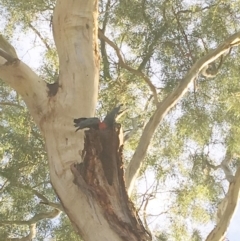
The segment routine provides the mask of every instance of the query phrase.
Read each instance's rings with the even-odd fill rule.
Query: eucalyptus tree
[[[5,38],[1,35],[0,50],[1,61],[0,77],[5,84],[1,84],[1,113],[3,117],[1,124],[1,183],[2,199],[0,231],[3,237],[10,240],[43,240],[52,235],[58,240],[121,240],[203,240],[223,240],[238,200],[240,180],[239,157],[239,86],[238,71],[240,34],[238,24],[239,2],[200,1],[128,1],[64,0],[50,1],[36,0],[29,2],[12,0],[1,2]],[[124,134],[124,153],[117,128],[110,131],[111,135],[99,131],[75,132],[73,118],[103,116],[120,102],[126,105],[120,120]],[[10,43],[22,30],[35,35],[41,42],[44,49],[44,58],[35,72],[18,57],[14,41]],[[107,183],[102,163],[105,149],[111,150],[107,154],[108,163],[113,163],[114,185]],[[209,234],[203,233],[198,225],[215,222],[216,226]],[[159,216],[157,225],[153,227],[154,216]],[[129,196],[135,203],[135,209],[127,196],[125,185]],[[160,212],[149,213],[152,206]],[[162,202],[162,206],[154,204],[154,199]],[[123,171],[122,156],[124,156],[125,175]],[[55,223],[49,220],[60,215]],[[67,219],[62,212],[66,213],[72,224]],[[72,228],[78,233],[79,237],[73,233]],[[54,195],[52,186],[58,197]],[[141,186],[136,188],[136,182]]]

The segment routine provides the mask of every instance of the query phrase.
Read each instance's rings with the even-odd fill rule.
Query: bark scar
[[[120,143],[119,137],[121,125],[116,123],[112,128],[101,130],[90,129],[85,131],[84,148],[82,154],[83,162],[78,164],[71,165],[71,170],[74,176],[74,182],[87,197],[91,197],[91,205],[96,213],[95,205],[100,206],[105,217],[110,226],[123,240],[140,241],[144,241],[151,240],[151,235],[145,229],[135,209],[133,204],[128,197],[127,192],[125,187],[124,174],[122,155],[123,147]]]

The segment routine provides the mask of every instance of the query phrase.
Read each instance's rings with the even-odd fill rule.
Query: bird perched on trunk
[[[87,118],[83,117],[83,118],[74,119],[74,126],[77,127],[76,131],[86,128],[92,128],[97,130],[101,130],[109,128],[113,128],[113,126],[116,122],[116,117],[118,116],[120,109],[122,105],[118,105],[120,106],[114,108],[113,110],[108,113],[107,114],[103,121],[101,122],[99,118],[95,117]]]
[[[82,118],[74,119],[74,124],[75,122],[74,126],[77,127],[76,131],[80,130],[81,129],[88,128],[99,129],[99,126],[101,122],[100,122],[99,118],[95,117],[91,117],[93,118]]]
[[[119,137],[121,126],[116,124],[116,118],[120,113],[120,109],[122,105],[119,105],[107,113],[106,117],[101,121],[96,117],[87,118],[83,117],[83,118],[74,119],[74,126],[77,128],[76,131],[87,128],[98,130],[101,130],[97,132],[89,131],[85,133],[87,137],[92,136],[94,138],[91,143],[86,142],[93,147],[98,146],[96,150],[100,149],[95,154],[97,158],[101,161],[101,165],[106,179],[109,185],[112,185],[117,172],[118,152],[120,145],[122,145],[122,138]],[[84,157],[83,156],[83,161],[87,166],[90,160]],[[84,141],[88,141],[88,137],[87,139]]]

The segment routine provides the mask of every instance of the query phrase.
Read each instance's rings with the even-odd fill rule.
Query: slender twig
[[[29,26],[36,34],[41,40],[44,44],[48,50],[51,50],[51,48],[49,44],[47,42],[45,38],[44,40],[44,38],[36,28],[30,23],[29,22]]]
[[[150,234],[151,232],[148,225],[147,220],[147,214],[146,216],[147,212],[146,210],[149,203],[149,201],[153,199],[153,197],[150,193],[150,196],[149,194],[145,202],[143,209],[143,219],[145,228]]]
[[[60,211],[64,211],[64,210],[61,204],[59,203],[54,203],[49,201],[48,198],[47,198],[42,194],[36,190],[32,188],[28,187],[24,187],[22,184],[23,187],[21,188],[25,188],[29,190],[30,191],[40,199],[43,200],[39,203],[42,204],[47,205],[59,210]]]
[[[192,52],[190,46],[187,35],[186,34],[183,27],[182,26],[178,17],[174,10],[174,8],[172,8],[172,11],[177,21],[177,23],[179,27],[179,29],[182,34],[188,49],[188,53],[191,58],[193,62],[195,62],[195,58],[192,56]]]
[[[0,193],[2,193],[5,189],[5,188],[9,182],[8,181],[7,179],[1,186],[0,189]]]
[[[60,203],[46,202],[40,202],[40,204],[43,204],[54,208],[59,210],[60,211],[64,212],[64,208],[63,207]]]
[[[128,133],[124,135],[124,142],[125,142],[131,138],[137,131],[139,127],[137,124],[137,118],[135,117],[136,118],[132,118],[132,124],[133,128],[131,130],[130,129]]]
[[[3,221],[5,220],[0,221],[0,225],[14,225],[12,224],[19,225],[29,225],[34,224],[40,221],[41,220],[48,218],[50,219],[54,218],[60,214],[61,212],[60,210],[56,209],[53,210],[48,212],[42,212],[34,215],[33,217],[26,221],[19,220],[7,221]]]
[[[120,54],[120,50],[115,43],[114,43],[104,35],[100,29],[99,28],[98,34],[100,39],[101,39],[108,43],[115,51],[118,57],[120,66],[125,69],[138,76],[142,78],[148,85],[153,94],[155,103],[156,105],[158,102],[158,101],[156,89],[155,87],[150,80],[145,74],[140,71],[133,68],[126,64],[123,58],[121,52]]]
[[[106,49],[105,42],[104,40],[100,39],[100,47],[103,65],[104,80],[105,79],[111,79],[111,75],[109,70],[110,66]],[[106,33],[105,32],[109,17],[109,11],[111,0],[108,0],[106,4],[105,13],[101,31],[104,33]]]
[[[10,102],[0,102],[0,105],[5,106],[12,106],[16,107],[21,108],[23,109],[24,107],[18,104],[17,104]]]
[[[189,13],[193,14],[204,11],[204,10],[209,9],[213,7],[217,6],[217,4],[213,4],[199,9],[195,9],[194,11],[186,9],[187,10],[180,10],[177,12],[176,13],[177,15],[182,14]]]

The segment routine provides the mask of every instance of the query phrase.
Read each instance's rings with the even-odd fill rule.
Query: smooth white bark
[[[70,170],[71,164],[81,162],[81,153],[83,146],[83,136],[82,132],[76,133],[73,124],[73,119],[79,117],[85,117],[94,116],[97,98],[99,70],[99,60],[97,44],[97,1],[91,0],[87,1],[83,0],[58,0],[56,6],[53,19],[54,38],[59,56],[60,70],[58,94],[49,100],[49,112],[45,119],[41,122],[40,126],[45,138],[50,168],[51,181],[56,192],[61,200],[66,212],[77,231],[81,235],[84,240],[92,241],[97,240],[119,240],[119,238],[109,226],[100,207],[91,197],[91,195],[87,196],[73,183],[73,175]]]
[[[64,108],[67,104],[71,106],[70,112],[74,117],[83,116],[89,117],[94,115],[97,99],[99,75],[99,61],[97,35],[98,26],[97,21],[98,12],[97,5],[98,0],[57,0],[53,18],[53,32],[59,58],[60,70],[59,83],[60,87],[57,100],[59,104],[60,101]]]
[[[97,42],[97,0],[58,0],[55,8],[53,20],[54,36],[59,56],[60,69],[58,93],[49,97],[47,85],[27,66],[19,60],[5,63],[1,62],[0,69],[0,78],[11,85],[22,96],[35,120],[42,132],[45,140],[49,162],[51,179],[53,186],[61,201],[65,211],[76,229],[85,241],[106,240],[104,241],[123,240],[111,228],[104,215],[103,210],[92,196],[81,190],[73,182],[73,175],[70,169],[71,164],[81,162],[81,152],[83,148],[83,132],[76,133],[73,124],[73,118],[94,116],[97,98],[99,70],[99,62]],[[226,42],[197,62],[178,86],[163,102],[159,104],[156,111],[149,121],[144,130],[137,149],[127,169],[126,178],[129,193],[130,195],[153,134],[160,122],[168,112],[186,92],[189,86],[203,68],[223,54],[233,46],[239,44],[240,38],[240,32],[229,38]],[[226,212],[231,213],[235,205],[236,196],[239,192],[228,193],[232,199],[232,205],[227,207]],[[232,185],[233,189],[239,191],[238,182],[239,170],[236,175],[236,182]],[[221,232],[227,223],[223,222],[221,228]]]
[[[38,125],[40,121],[45,116],[47,112],[48,100],[47,96],[48,94],[48,90],[46,84],[25,64],[19,60],[16,59],[13,63],[6,63],[0,66],[0,78],[4,80],[7,83],[21,95],[25,102],[29,110]]]
[[[231,220],[233,216],[239,202],[240,196],[240,169],[239,167],[232,182],[230,183],[228,192],[225,199],[223,205],[224,205],[223,209],[224,208],[223,212],[219,218],[220,218],[217,224],[210,234],[208,236],[205,241],[223,241],[225,238],[225,236]]]
[[[1,62],[0,71],[0,76],[5,82],[10,84],[23,98],[40,129],[45,139],[50,169],[51,182],[62,203],[65,210],[77,232],[81,235],[84,240],[93,241],[97,240],[116,241],[121,239],[110,227],[99,204],[89,195],[87,195],[73,183],[73,175],[70,169],[71,164],[81,162],[81,153],[83,146],[83,133],[80,132],[76,133],[73,124],[73,119],[79,117],[84,117],[94,116],[97,98],[99,71],[99,60],[97,42],[97,0],[58,0],[55,8],[53,20],[54,36],[59,56],[60,68],[59,85],[58,92],[53,96],[48,95],[48,88],[44,82],[27,66],[19,60],[5,63]]]
[[[209,53],[205,56],[200,59],[194,64],[185,77],[181,80],[179,84],[172,93],[167,96],[161,103],[159,103],[155,112],[150,119],[146,125],[144,129],[137,148],[126,170],[125,178],[129,196],[131,196],[132,191],[147,152],[148,147],[155,131],[159,124],[169,111],[176,105],[179,100],[188,90],[188,88],[191,84],[198,76],[202,69],[228,51],[232,47],[240,44],[240,31],[228,38],[225,42],[221,44],[214,50]]]

